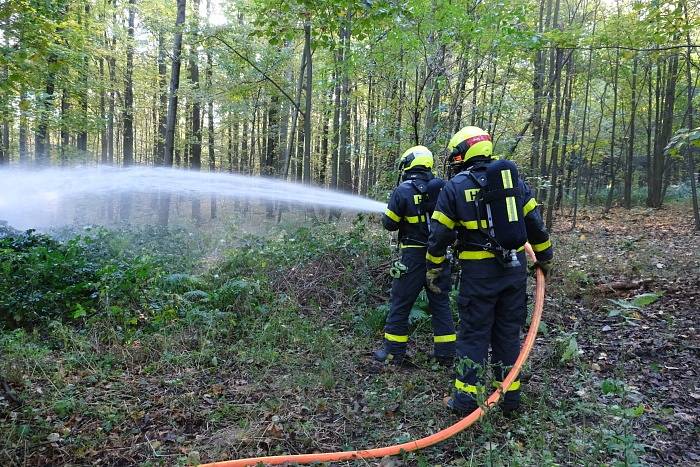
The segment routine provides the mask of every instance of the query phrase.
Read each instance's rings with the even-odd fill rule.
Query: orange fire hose
[[[361,459],[380,458],[422,449],[432,446],[449,438],[469,427],[481,418],[484,414],[484,410],[480,407],[455,424],[424,438],[396,445],[364,450],[291,455],[267,456],[217,462],[202,465],[201,467],[237,467],[254,466],[258,464],[272,465],[288,463],[307,464],[318,462],[335,462]],[[535,300],[530,326],[518,358],[502,383],[502,387],[507,388],[515,381],[535,342],[543,308],[545,288],[545,278],[543,273],[540,269],[536,269],[536,277]],[[489,408],[498,403],[504,393],[499,388],[489,396],[484,405]],[[526,251],[531,260],[535,261],[534,253],[530,245],[526,243]]]

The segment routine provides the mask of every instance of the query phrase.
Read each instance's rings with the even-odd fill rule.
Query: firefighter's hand
[[[443,270],[442,266],[441,267],[433,268],[427,270],[426,275],[426,283],[429,290],[434,293],[439,295],[442,291],[437,284],[437,282]]]
[[[551,260],[547,261],[538,261],[533,264],[530,269],[534,274],[535,268],[542,270],[547,281],[551,276],[553,265]]]

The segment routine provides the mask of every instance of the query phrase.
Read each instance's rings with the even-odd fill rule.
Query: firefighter
[[[404,152],[399,162],[400,180],[392,194],[382,220],[384,228],[390,231],[397,231],[401,256],[392,269],[393,282],[391,291],[390,308],[386,321],[383,347],[373,353],[377,361],[400,365],[405,362],[406,349],[409,338],[409,314],[417,298],[426,285],[426,252],[432,212],[444,181],[432,175],[433,155],[425,146],[415,146]],[[432,356],[439,364],[452,366],[454,357],[456,336],[448,295],[451,286],[450,271],[444,269],[434,280],[441,290],[437,293],[426,289],[434,334],[434,348]]]
[[[518,178],[516,165],[510,161],[492,158],[493,145],[489,134],[480,128],[468,126],[456,133],[449,142],[449,163],[453,176],[441,191],[433,214],[427,254],[427,283],[434,292],[443,291],[439,280],[449,266],[446,260],[446,249],[456,241],[454,254],[458,256],[461,268],[458,301],[459,322],[456,349],[457,364],[453,395],[445,400],[447,407],[456,413],[465,414],[476,409],[479,387],[484,385],[483,378],[491,347],[491,361],[496,388],[515,362],[520,350],[520,331],[526,320],[527,310],[526,282],[527,274],[524,242],[529,241],[538,259],[535,265],[549,275],[553,250],[536,201],[528,185]],[[518,409],[520,402],[520,381],[516,380],[507,388],[501,388],[505,393],[501,408],[507,415]]]

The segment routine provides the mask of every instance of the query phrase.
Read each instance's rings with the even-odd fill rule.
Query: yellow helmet
[[[493,144],[491,140],[491,136],[484,130],[478,127],[472,126],[466,126],[459,131],[449,140],[448,148],[451,152],[449,160],[451,164],[459,165],[463,164],[473,158],[480,156],[491,157],[493,150]]]
[[[399,162],[399,168],[404,171],[420,166],[424,167],[428,169],[433,169],[434,161],[432,153],[429,149],[423,146],[414,146],[405,151],[402,155]]]

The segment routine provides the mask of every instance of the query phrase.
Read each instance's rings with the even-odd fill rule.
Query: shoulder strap
[[[474,172],[469,171],[468,174],[477,185],[478,186],[483,189],[488,185],[488,181],[486,177],[479,178]]]
[[[425,194],[427,191],[427,181],[421,180],[414,180],[416,179],[410,181],[413,187],[417,192],[421,194]]]

